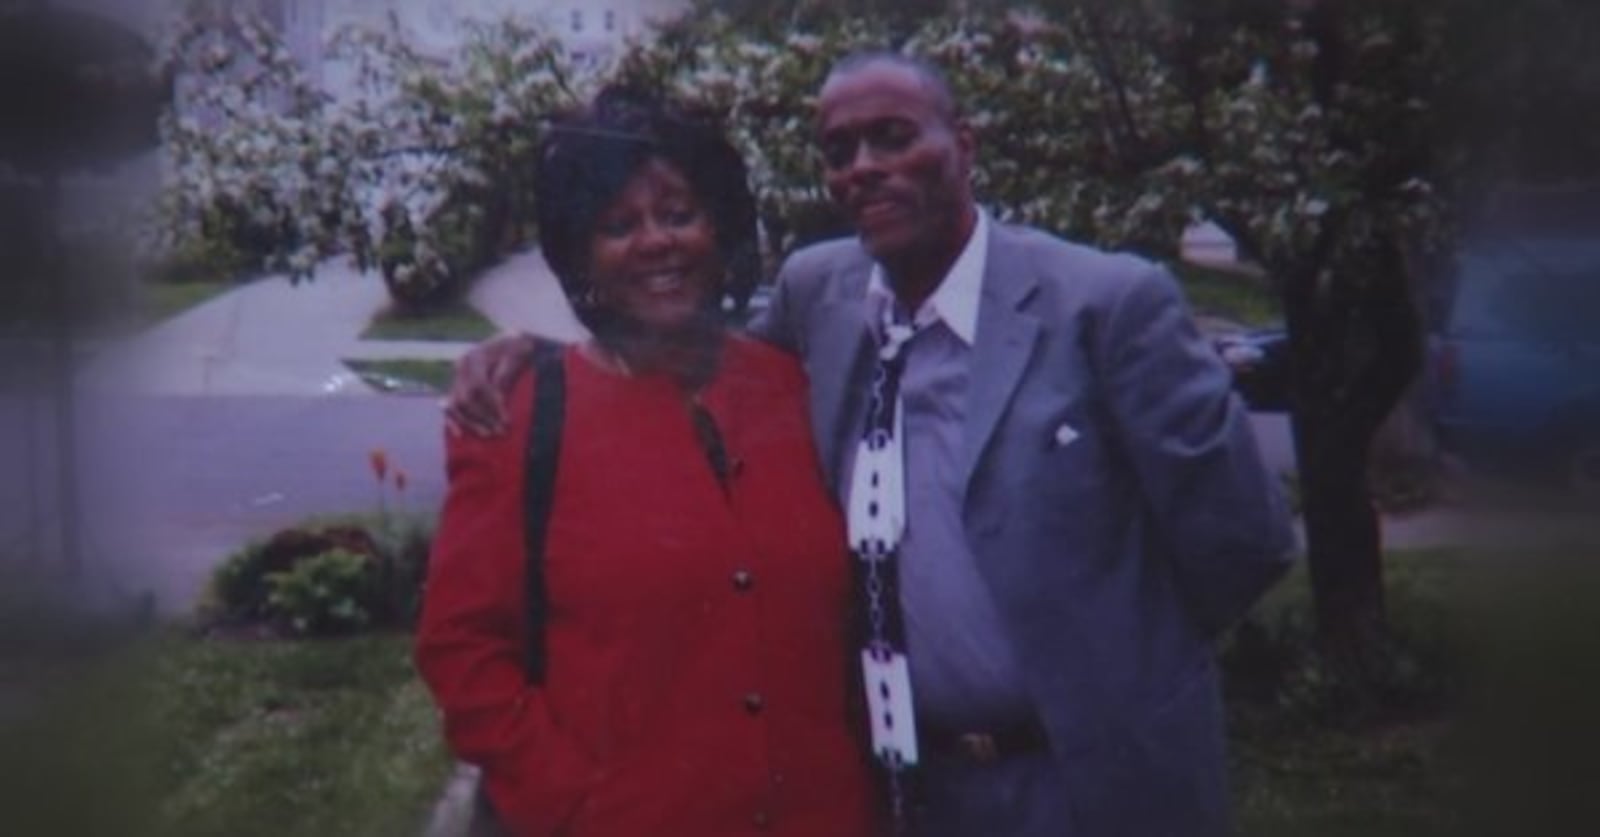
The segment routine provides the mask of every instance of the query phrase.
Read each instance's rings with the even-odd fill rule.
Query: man
[[[1293,541],[1284,505],[1263,465],[1226,371],[1198,334],[1169,274],[1142,260],[1076,246],[1035,230],[998,224],[978,209],[969,183],[976,145],[941,75],[927,64],[891,53],[851,56],[833,69],[819,93],[817,129],[827,189],[856,225],[858,237],[805,248],[788,259],[757,333],[800,354],[810,378],[812,419],[823,466],[849,512],[852,542],[863,569],[868,648],[862,655],[876,750],[892,765],[892,785],[918,835],[1206,837],[1230,832],[1222,712],[1212,644],[1286,570]],[[464,362],[454,412],[471,425],[490,373],[491,351]]]

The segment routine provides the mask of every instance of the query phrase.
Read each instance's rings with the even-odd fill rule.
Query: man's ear
[[[976,164],[977,137],[971,123],[965,119],[958,119],[954,126],[956,144],[965,166],[970,172]]]

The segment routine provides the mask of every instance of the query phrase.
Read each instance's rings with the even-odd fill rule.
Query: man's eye
[[[837,169],[847,167],[855,157],[859,145],[864,142],[871,153],[897,153],[905,150],[916,142],[920,132],[913,126],[899,123],[889,123],[871,127],[859,137],[844,137],[822,141],[820,148],[824,163],[828,168]]]
[[[847,165],[854,156],[857,144],[854,140],[846,139],[833,139],[824,141],[821,145],[821,153],[825,164],[830,168],[841,168]]]
[[[868,137],[868,142],[875,150],[890,151],[901,151],[908,147],[916,140],[917,133],[912,127],[896,123],[880,127],[871,132]]]

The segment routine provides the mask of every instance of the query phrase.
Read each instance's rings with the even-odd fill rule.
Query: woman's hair
[[[743,299],[755,285],[759,271],[755,201],[747,182],[746,168],[739,154],[712,122],[691,117],[657,97],[635,88],[607,87],[586,108],[557,117],[551,122],[541,145],[535,185],[535,210],[543,252],[581,322],[593,332],[602,331],[611,312],[593,304],[587,265],[596,220],[621,193],[635,173],[651,160],[662,160],[680,171],[710,219],[726,275],[721,291]],[[721,307],[720,295],[711,301]]]

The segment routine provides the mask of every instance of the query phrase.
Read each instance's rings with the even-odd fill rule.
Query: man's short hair
[[[954,122],[959,116],[960,111],[947,75],[939,66],[924,58],[888,49],[874,49],[855,52],[847,55],[833,65],[824,80],[824,85],[833,79],[849,75],[877,64],[886,64],[900,68],[912,73],[931,94],[941,116]]]

